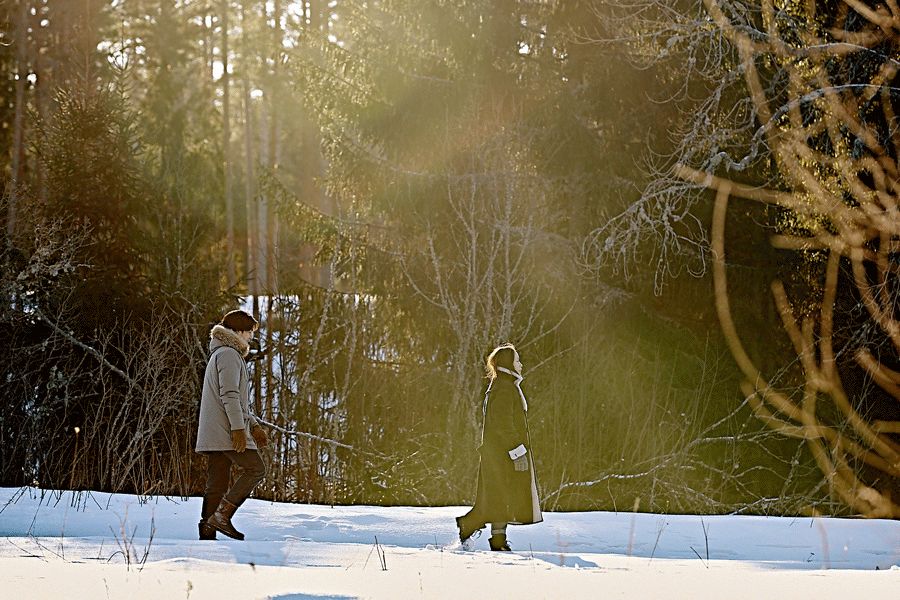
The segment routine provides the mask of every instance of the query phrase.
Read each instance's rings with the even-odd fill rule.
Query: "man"
[[[234,528],[231,519],[236,511],[266,474],[266,469],[257,449],[268,444],[266,431],[249,411],[249,372],[245,362],[253,332],[258,329],[258,322],[245,311],[235,310],[226,314],[220,323],[213,327],[210,336],[210,357],[206,367],[202,391],[197,440],[195,450],[206,455],[208,460],[207,480],[199,525],[200,540],[216,539],[216,530],[239,541],[244,539],[244,534]],[[240,468],[240,474],[232,486],[228,487],[232,464]]]

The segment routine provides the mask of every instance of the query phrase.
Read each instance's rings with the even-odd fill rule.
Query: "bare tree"
[[[571,264],[571,247],[549,229],[553,219],[547,198],[552,192],[552,183],[529,171],[519,160],[514,142],[502,137],[470,159],[467,172],[449,173],[436,179],[443,188],[438,205],[446,208],[419,215],[419,232],[404,242],[399,261],[411,289],[429,306],[436,320],[446,326],[447,344],[436,353],[445,360],[449,389],[447,431],[476,431],[476,410],[485,354],[500,342],[512,341],[525,350],[558,327],[561,321],[545,311],[552,298],[552,289],[566,279],[565,265]]]
[[[900,474],[900,425],[896,402],[900,400],[896,355],[900,348],[897,265],[900,134],[900,91],[896,84],[900,60],[900,6],[892,0],[883,3],[843,0],[834,7],[813,1],[794,5],[763,1],[703,0],[678,11],[655,1],[639,3],[650,14],[673,16],[666,26],[641,20],[631,30],[646,28],[647,36],[634,38],[649,48],[682,48],[685,56],[707,62],[688,61],[687,76],[705,77],[709,94],[682,132],[682,142],[670,159],[677,167],[661,169],[654,185],[619,221],[596,232],[587,242],[585,254],[598,263],[634,248],[633,238],[656,235],[664,248],[677,251],[680,243],[704,245],[701,236],[679,236],[679,223],[706,188],[716,190],[711,246],[716,307],[723,332],[745,380],[741,387],[758,417],[781,434],[805,440],[832,493],[855,512],[869,516],[898,517],[900,508],[893,497]],[[790,394],[752,360],[733,317],[727,283],[725,218],[731,198],[741,198],[780,208],[786,216],[771,239],[776,248],[804,252],[821,264],[818,293],[796,292],[792,299],[785,283],[775,280],[771,289],[785,331],[793,345],[802,372],[800,393]],[[858,369],[876,386],[856,388],[848,381],[848,364]],[[886,407],[880,413],[862,408],[873,403]]]

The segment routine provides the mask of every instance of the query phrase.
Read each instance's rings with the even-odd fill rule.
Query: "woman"
[[[213,327],[210,336],[210,357],[205,370],[200,409],[196,451],[205,454],[208,460],[207,480],[199,526],[200,539],[216,539],[216,530],[234,539],[244,540],[244,535],[233,527],[231,517],[267,473],[257,448],[266,446],[268,441],[266,432],[249,411],[249,374],[245,359],[249,351],[249,343],[259,324],[252,316],[240,309],[226,314],[220,323]],[[232,463],[240,468],[240,474],[232,486],[228,487]]]
[[[486,367],[490,381],[483,405],[484,414],[477,493],[474,506],[467,514],[456,519],[461,543],[465,545],[474,533],[491,522],[490,548],[494,551],[510,551],[506,535],[506,524],[530,524],[542,521],[526,417],[527,402],[520,386],[522,365],[515,347],[511,344],[504,344],[494,349],[488,357]]]

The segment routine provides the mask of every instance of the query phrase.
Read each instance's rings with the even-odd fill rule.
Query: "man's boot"
[[[216,540],[216,529],[207,523],[207,519],[213,514],[220,503],[222,498],[222,494],[216,494],[212,496],[204,496],[201,513],[201,519],[198,524],[199,536],[199,540]]]
[[[505,534],[493,534],[489,539],[489,543],[491,551],[512,551],[507,542],[507,538]]]
[[[231,519],[238,507],[225,499],[223,499],[215,513],[207,519],[208,525],[221,532],[227,536],[239,540],[244,540],[244,534],[235,529],[232,524]]]
[[[203,520],[198,522],[199,536],[199,540],[216,540],[216,529],[207,522]]]

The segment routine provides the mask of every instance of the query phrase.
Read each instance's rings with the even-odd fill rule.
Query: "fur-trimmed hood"
[[[210,334],[210,352],[221,346],[228,346],[238,351],[241,356],[246,357],[249,352],[249,344],[235,332],[222,325],[215,325]]]

